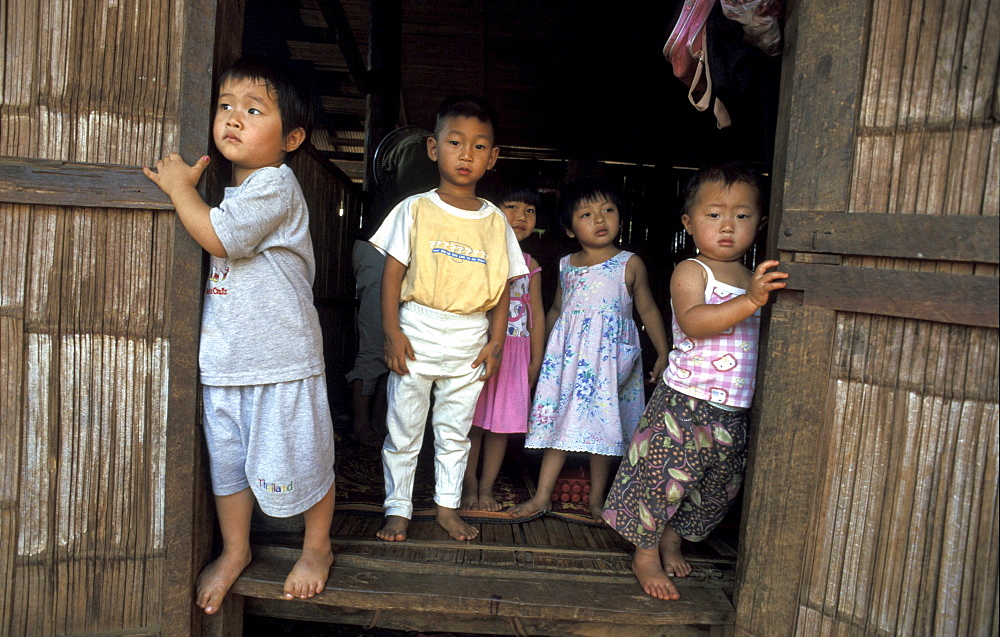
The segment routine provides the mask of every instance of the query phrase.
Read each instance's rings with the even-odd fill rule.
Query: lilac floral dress
[[[572,266],[568,255],[560,260],[559,273],[562,296],[562,310],[549,337],[530,417],[529,432],[525,442],[526,448],[547,448],[621,456],[643,412],[644,402],[639,336],[632,317],[633,303],[625,284],[625,267],[632,253],[623,251],[605,262],[587,267]]]

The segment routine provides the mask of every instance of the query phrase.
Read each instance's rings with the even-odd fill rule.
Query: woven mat
[[[378,516],[384,515],[383,503],[385,494],[380,448],[363,445],[346,436],[336,442],[337,514],[352,514]],[[540,513],[528,518],[513,519],[505,512],[515,505],[528,500],[535,492],[536,466],[508,454],[495,485],[495,493],[503,508],[498,513],[473,510],[460,510],[460,515],[469,522],[502,523],[524,522],[545,515]],[[415,478],[413,498],[414,511],[413,520],[434,520],[436,509],[433,499],[434,487],[432,445],[424,444],[418,463]],[[546,514],[571,522],[596,526],[585,503],[554,502],[552,510]]]

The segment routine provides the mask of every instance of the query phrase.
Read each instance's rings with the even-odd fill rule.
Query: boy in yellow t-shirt
[[[407,198],[394,208],[370,241],[387,255],[382,282],[382,317],[385,336],[385,360],[389,368],[387,434],[382,450],[386,495],[386,522],[376,535],[384,541],[404,541],[412,511],[413,479],[433,390],[435,402],[432,423],[435,435],[435,497],[437,522],[456,540],[472,540],[479,532],[457,515],[469,450],[468,434],[482,383],[497,371],[505,339],[510,280],[528,273],[517,240],[504,215],[492,204],[476,196],[476,183],[495,163],[500,149],[494,144],[494,114],[488,103],[476,97],[457,96],[446,99],[439,108],[434,134],[426,140],[428,156],[437,163],[440,180],[437,189]]]

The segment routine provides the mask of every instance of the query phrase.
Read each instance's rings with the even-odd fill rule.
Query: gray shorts
[[[236,386],[203,386],[204,426],[209,454],[213,493],[218,496],[231,495],[250,487],[265,514],[276,517],[288,517],[304,512],[325,496],[334,482],[334,438],[324,374],[300,380],[266,385]]]

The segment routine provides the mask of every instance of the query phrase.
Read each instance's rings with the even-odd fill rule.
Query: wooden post
[[[371,190],[372,161],[375,149],[382,138],[397,126],[400,107],[401,66],[402,60],[402,0],[371,0],[369,58],[368,86],[365,141],[365,170],[364,187],[366,191]]]

